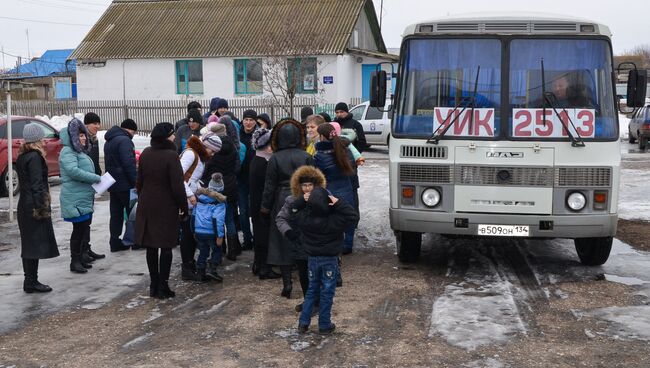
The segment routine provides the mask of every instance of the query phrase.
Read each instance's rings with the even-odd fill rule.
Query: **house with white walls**
[[[349,101],[353,98],[368,98],[371,72],[381,63],[385,70],[390,70],[390,63],[397,63],[397,56],[388,54],[382,38],[372,0],[114,0],[71,56],[77,63],[77,94],[79,100],[176,100],[207,99],[217,96],[228,99],[279,96],[290,92],[299,97],[315,97],[323,102]]]

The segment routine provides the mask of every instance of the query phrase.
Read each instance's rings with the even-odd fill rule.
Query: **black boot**
[[[70,267],[70,271],[74,273],[86,273],[88,272],[86,268],[84,266],[81,261],[81,255],[72,255],[71,260]]]
[[[275,273],[269,265],[263,264],[260,270],[258,275],[261,280],[273,279],[277,279],[282,277],[281,274]]]
[[[106,257],[104,254],[100,254],[96,253],[91,249],[91,245],[89,244],[87,244],[87,251],[88,255],[96,260],[98,259],[102,259]]]
[[[25,277],[23,287],[24,292],[29,293],[41,293],[53,291],[51,287],[40,283],[37,278],[38,259],[23,259],[23,266]]]
[[[217,269],[217,265],[215,264],[209,263],[209,265],[208,270],[206,275],[210,280],[215,281],[221,283],[223,280],[222,276],[218,274]]]
[[[189,281],[198,281],[194,263],[189,262],[185,264],[182,264],[182,269],[181,276],[182,280]]]
[[[237,257],[236,248],[236,244],[238,244],[238,241],[236,236],[231,236],[227,237],[227,249],[226,258],[232,261],[236,261]]]
[[[196,281],[200,283],[204,283],[208,281],[208,279],[206,275],[206,269],[204,268],[197,268],[197,277]]]
[[[86,244],[87,245],[83,245],[81,258],[81,262],[84,268],[90,269],[93,266],[90,264],[96,260],[90,256],[88,250],[88,245]]]
[[[283,266],[281,267],[282,275],[281,273],[283,284],[283,288],[281,292],[281,296],[289,299],[291,298],[292,284],[291,266]]]
[[[161,281],[159,285],[159,293],[158,298],[161,299],[173,298],[176,295],[175,292],[170,289],[167,281]]]

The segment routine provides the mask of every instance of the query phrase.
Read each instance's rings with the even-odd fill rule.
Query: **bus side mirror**
[[[370,101],[370,107],[382,108],[385,106],[387,90],[386,83],[387,77],[387,73],[383,69],[378,71],[372,72],[371,79],[370,94],[371,92]]]
[[[645,104],[646,93],[647,83],[647,74],[646,70],[634,69],[629,71],[627,85],[627,106],[634,108],[643,107]]]

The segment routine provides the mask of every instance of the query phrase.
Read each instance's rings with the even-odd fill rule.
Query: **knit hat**
[[[306,122],[304,121],[308,118],[307,117],[314,114],[313,110],[310,106],[306,106],[301,109],[301,122]]]
[[[325,122],[329,123],[333,121],[332,120],[330,116],[327,112],[322,112],[318,114],[320,115],[324,118]]]
[[[100,118],[98,115],[92,112],[88,112],[90,113],[85,114],[84,119],[84,124],[86,125],[94,123],[101,123]]]
[[[188,124],[191,122],[196,122],[200,125],[203,125],[203,118],[199,110],[192,110],[188,112],[187,117]]]
[[[344,102],[340,102],[336,104],[335,108],[335,112],[338,111],[350,112],[349,111],[348,105]]]
[[[212,134],[208,134],[202,138],[202,142],[205,148],[209,149],[215,153],[219,152],[222,146],[222,142],[218,135]]]
[[[223,124],[219,123],[211,123],[214,125],[211,125],[211,132],[215,133],[218,136],[222,136],[227,135],[226,128],[227,127]]]
[[[152,139],[160,138],[165,139],[169,137],[174,134],[174,128],[173,124],[166,122],[162,122],[155,125],[152,131],[151,136]]]
[[[257,112],[254,110],[250,109],[245,111],[244,111],[242,119],[246,119],[249,118],[255,120],[257,117]]]
[[[264,128],[259,128],[253,133],[252,140],[253,148],[256,150],[261,150],[266,148],[270,143],[271,134],[271,130]]]
[[[23,136],[25,143],[32,143],[40,141],[44,138],[44,132],[38,124],[34,123],[30,123],[25,125],[23,131]]]
[[[208,185],[209,189],[222,193],[224,189],[223,175],[218,172],[216,172],[212,174],[211,179]]]
[[[127,118],[121,123],[120,127],[122,128],[131,130],[136,131],[138,130],[137,125],[135,121],[129,118]]]
[[[219,119],[220,118],[215,115],[210,115],[208,119],[208,123],[217,122],[218,122]]]
[[[196,101],[191,101],[187,106],[187,110],[188,112],[194,109],[195,109],[199,110],[203,108],[202,107],[200,103]]]
[[[272,123],[270,118],[268,114],[264,113],[257,115],[257,119],[261,120],[265,122],[267,126],[267,129],[271,129],[273,124]]]
[[[217,109],[224,108],[229,108],[228,103],[229,102],[225,99],[219,99],[220,100],[216,103],[216,107]]]

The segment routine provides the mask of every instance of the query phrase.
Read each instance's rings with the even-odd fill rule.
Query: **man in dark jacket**
[[[244,241],[243,250],[253,250],[253,236],[251,232],[249,204],[249,193],[250,189],[249,182],[249,169],[251,161],[255,156],[255,152],[252,143],[252,137],[257,125],[257,112],[253,110],[246,110],[243,115],[242,126],[240,133],[240,142],[244,144],[246,148],[244,159],[241,163],[241,168],[238,177],[238,201],[240,226],[244,236]]]
[[[90,146],[89,155],[93,161],[95,173],[99,176],[102,172],[99,161],[99,143],[97,138],[97,134],[101,126],[101,121],[99,116],[95,112],[90,112],[84,115],[84,124],[89,132],[90,134]],[[98,259],[105,258],[105,254],[99,254],[92,251],[90,243],[90,230],[84,236],[82,248],[82,255],[84,262],[88,263]]]
[[[192,135],[200,137],[200,131],[203,125],[203,119],[201,114],[199,110],[194,109],[189,111],[186,120],[187,120],[187,124],[180,127],[177,131],[175,135],[174,143],[176,144],[179,155],[185,148],[187,142]]]
[[[202,107],[200,103],[196,101],[191,101],[187,106],[187,111],[188,113],[193,110],[197,110],[200,115]],[[177,132],[180,128],[181,127],[187,125],[187,117],[182,119],[181,119],[176,122],[174,127],[174,131]]]
[[[211,115],[217,115],[218,105],[221,98],[217,97],[213,97],[210,102],[209,111],[204,114],[203,118],[206,123]]]
[[[129,249],[129,247],[124,245],[120,237],[123,227],[125,210],[128,218],[130,210],[130,193],[131,189],[135,188],[137,173],[134,146],[132,140],[133,136],[137,130],[137,124],[131,119],[126,119],[121,123],[120,127],[114,126],[107,132],[105,136],[106,142],[104,146],[105,167],[107,172],[117,181],[109,188],[110,198],[110,220],[109,224],[110,236],[110,248],[111,252],[115,252]]]
[[[352,129],[356,134],[357,139],[353,142],[351,142],[357,149],[361,154],[366,147],[366,140],[364,132],[363,127],[358,121],[354,119],[353,114],[349,113],[349,109],[347,104],[343,102],[338,102],[335,107],[335,112],[336,116],[335,121],[341,125],[341,129]]]

